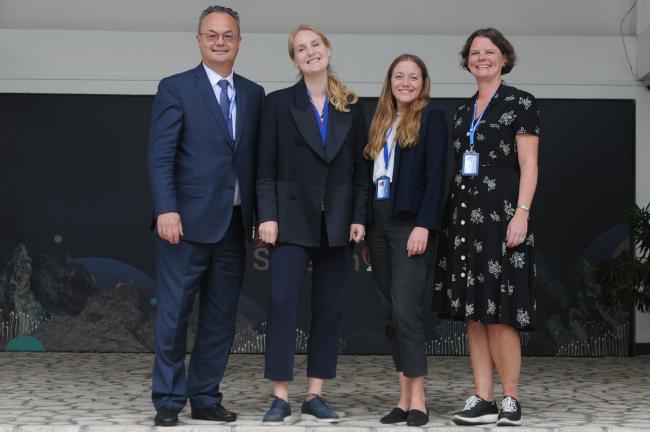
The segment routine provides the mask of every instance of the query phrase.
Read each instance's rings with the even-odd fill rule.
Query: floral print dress
[[[529,218],[527,237],[523,243],[513,248],[506,248],[506,232],[508,224],[516,210],[520,175],[515,138],[517,134],[539,135],[539,112],[533,95],[501,83],[488,106],[476,130],[474,151],[480,153],[478,175],[473,177],[461,176],[459,169],[453,180],[447,206],[446,227],[440,237],[435,268],[433,307],[443,318],[505,324],[523,330],[534,329],[536,324],[535,275],[534,247],[535,243],[532,222]],[[452,123],[452,145],[458,168],[463,154],[469,147],[468,133],[477,94],[457,108]]]

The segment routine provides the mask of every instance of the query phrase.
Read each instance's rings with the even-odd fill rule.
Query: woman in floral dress
[[[467,337],[474,378],[475,394],[467,399],[464,409],[454,414],[453,421],[459,424],[482,424],[521,425],[521,407],[518,401],[518,385],[521,363],[521,350],[518,330],[534,329],[536,319],[534,240],[529,214],[538,176],[539,113],[533,95],[502,83],[502,75],[511,71],[516,59],[514,48],[497,29],[488,28],[475,31],[467,40],[461,52],[461,65],[473,75],[478,87],[477,93],[457,108],[452,125],[452,145],[459,169],[452,183],[447,209],[448,222],[445,234],[441,239],[436,264],[434,291],[434,309],[440,311],[440,316],[467,321]],[[502,382],[504,398],[499,411],[494,400],[494,372],[495,366]]]

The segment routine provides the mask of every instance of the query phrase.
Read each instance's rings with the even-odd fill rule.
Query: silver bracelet
[[[518,208],[520,208],[529,213],[530,212],[530,208],[527,206],[522,204],[518,204],[517,207]]]

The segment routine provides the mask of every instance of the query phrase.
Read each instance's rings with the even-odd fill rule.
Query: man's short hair
[[[240,28],[240,23],[239,14],[231,8],[218,5],[213,5],[215,6],[210,6],[203,11],[200,16],[198,26],[198,32],[200,32],[200,28],[203,21],[209,14],[214,13],[225,13],[229,15],[236,21],[238,29],[238,33],[241,33]]]

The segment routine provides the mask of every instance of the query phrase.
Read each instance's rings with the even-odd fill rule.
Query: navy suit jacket
[[[234,146],[229,137],[226,122],[203,66],[199,64],[196,68],[164,79],[160,82],[153,106],[149,139],[149,174],[154,206],[153,229],[157,215],[167,212],[179,212],[185,240],[207,243],[220,242],[228,228],[233,210],[235,183],[239,181],[241,200],[241,208],[246,236],[250,239],[254,223],[256,158],[259,123],[265,93],[261,86],[239,75],[234,74],[234,85],[236,92],[236,125]]]
[[[326,146],[322,145],[318,124],[303,80],[293,86],[269,94],[266,99],[262,118],[258,165],[257,193],[260,222],[277,221],[279,226],[278,242],[317,248],[321,243],[321,218],[324,211],[329,247],[348,246],[351,223],[365,224],[368,189],[367,177],[369,164],[361,155],[368,139],[365,120],[360,103],[349,104],[350,112],[338,112],[330,102]]]
[[[397,145],[395,151],[394,170],[391,185],[391,192],[393,199],[393,214],[398,215],[404,212],[412,213],[416,218],[415,226],[427,228],[436,231],[440,231],[441,227],[442,214],[445,200],[447,151],[448,147],[448,129],[444,113],[430,102],[422,113],[420,130],[417,143],[412,147],[404,149]],[[372,201],[375,196],[370,196],[368,211],[368,224],[372,224]],[[372,171],[369,179],[372,185]]]

